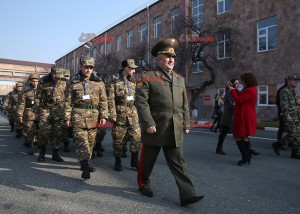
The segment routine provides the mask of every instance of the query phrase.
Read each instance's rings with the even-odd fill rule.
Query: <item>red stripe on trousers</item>
[[[141,188],[143,184],[142,177],[142,168],[144,157],[144,144],[142,144],[142,147],[141,152],[139,165],[137,177],[137,180],[139,188]]]

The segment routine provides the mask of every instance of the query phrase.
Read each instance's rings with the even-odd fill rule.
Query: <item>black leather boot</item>
[[[131,156],[131,167],[136,167],[134,168],[138,169],[139,163],[138,156],[138,152],[134,153],[132,153]]]
[[[298,149],[292,149],[291,158],[294,159],[300,159],[300,155],[298,153]]]
[[[14,132],[14,123],[13,125],[12,123],[10,132]]]
[[[103,156],[101,146],[101,144],[97,142],[96,143],[94,147],[94,150],[96,153],[98,157],[102,157]]]
[[[216,150],[216,154],[226,155],[227,154],[223,151],[222,147],[217,146]]]
[[[58,154],[58,149],[53,149],[52,158],[52,160],[59,162],[63,162],[64,161]]]
[[[86,179],[90,179],[90,171],[89,167],[88,160],[85,159],[85,160],[80,161],[82,170],[83,171],[81,177],[81,178]]]
[[[272,147],[274,151],[274,152],[276,155],[280,155],[280,150],[281,144],[278,142],[274,142],[273,144],[272,142]]]
[[[70,152],[69,143],[69,141],[65,141],[67,142],[64,142],[63,151],[66,152]]]
[[[256,156],[260,154],[260,153],[255,150],[250,141],[249,140],[249,145],[250,157],[252,155]]]
[[[40,147],[41,149],[40,153],[38,157],[38,162],[44,162],[45,158],[46,146],[42,146]]]
[[[122,149],[123,147],[123,152],[121,157],[123,158],[127,158],[127,145],[125,145],[127,144],[123,145]]]
[[[16,131],[16,136],[18,139],[22,137],[22,131],[23,130],[19,129],[14,130]]]
[[[248,142],[241,140],[239,141],[237,141],[236,144],[237,144],[240,151],[242,155],[242,160],[238,161],[237,164],[238,165],[240,166],[247,163],[250,164],[251,160],[249,153],[249,151]]]
[[[122,171],[121,158],[119,157],[115,157],[115,165],[114,169],[117,171]]]
[[[25,143],[24,141],[23,146],[27,147],[31,147],[31,142],[30,144],[25,136]]]
[[[88,169],[89,167],[90,172],[95,172],[96,170],[96,169],[88,164]],[[80,170],[83,171],[84,171],[84,167],[82,163],[83,162],[79,162],[81,163],[81,167]]]

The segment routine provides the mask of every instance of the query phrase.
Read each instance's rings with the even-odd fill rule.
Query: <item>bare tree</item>
[[[191,70],[194,64],[198,62],[202,62],[205,69],[210,75],[209,79],[199,83],[194,84],[193,87],[191,102],[190,103],[191,109],[196,109],[195,102],[201,93],[209,86],[214,84],[216,79],[216,71],[218,62],[217,59],[217,39],[220,34],[227,35],[230,39],[232,32],[231,28],[227,25],[229,25],[229,16],[224,15],[220,17],[216,16],[214,20],[199,23],[192,17],[188,16],[183,18],[182,20],[184,23],[184,30],[180,37],[181,44],[180,44],[182,51],[180,51],[184,53],[184,60],[189,66],[189,70]],[[232,43],[231,39],[228,43]],[[231,46],[233,44],[227,44]]]

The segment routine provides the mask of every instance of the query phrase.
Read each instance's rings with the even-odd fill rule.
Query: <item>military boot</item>
[[[115,165],[114,169],[117,171],[122,171],[121,158],[119,157],[115,157]]]
[[[294,159],[300,159],[300,155],[298,153],[298,149],[292,149],[291,158]]]
[[[64,142],[63,151],[66,152],[70,152],[69,143],[69,141],[65,141],[67,142]]]
[[[98,157],[102,157],[103,156],[101,148],[101,144],[97,142],[96,143],[94,149],[94,150],[96,153]]]
[[[282,145],[278,142],[274,142],[273,144],[272,142],[272,147],[274,151],[274,152],[276,155],[280,155],[280,150],[279,150],[281,146]]]
[[[31,152],[30,150],[29,155],[34,155],[37,151],[37,146],[32,143],[31,146]]]
[[[19,129],[14,130],[16,131],[16,138],[18,138],[18,139],[22,137],[22,131],[23,130]]]
[[[41,146],[41,150],[39,155],[38,158],[38,162],[44,162],[45,158],[46,146]]]
[[[60,157],[58,153],[58,149],[53,149],[52,158],[52,160],[59,162],[63,162],[64,160]]]
[[[85,159],[85,160],[80,161],[82,170],[83,171],[81,177],[81,178],[86,179],[90,179],[90,171],[89,167],[88,160]]]
[[[27,147],[31,147],[31,142],[30,144],[25,136],[25,143],[24,141],[23,146]]]
[[[122,147],[123,151],[122,156],[120,157],[124,158],[127,158],[127,146],[125,145],[123,145],[123,149]]]
[[[90,172],[94,172],[97,170],[95,168],[90,165],[88,165],[89,167]],[[83,162],[79,162],[81,163],[81,167],[80,170],[83,171],[84,171],[84,167],[82,163]]]
[[[136,167],[134,168],[138,169],[139,163],[138,156],[138,152],[134,153],[132,153],[131,156],[131,167]]]
[[[10,132],[14,132],[14,123],[13,125],[12,123]]]

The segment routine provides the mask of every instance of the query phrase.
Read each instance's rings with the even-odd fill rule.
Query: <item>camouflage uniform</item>
[[[112,132],[114,155],[116,158],[116,163],[123,154],[123,140],[127,133],[129,135],[130,143],[130,152],[136,156],[137,159],[137,155],[140,149],[141,133],[137,111],[135,105],[135,92],[136,84],[133,78],[128,79],[124,77],[121,70],[117,76],[113,80],[108,89],[108,103],[110,115],[110,118],[116,118],[116,121],[113,126]],[[118,172],[122,170],[122,167],[117,167],[117,162],[115,168]],[[131,166],[135,167],[133,163],[132,162]]]
[[[66,100],[66,105],[65,120],[72,122],[74,130],[74,137],[77,144],[77,152],[79,161],[90,160],[93,149],[94,144],[97,131],[97,127],[99,124],[100,119],[106,118],[108,117],[107,104],[107,98],[105,90],[105,86],[103,82],[93,73],[88,81],[85,81],[80,70],[73,78],[71,82],[67,93]],[[85,60],[90,60],[93,58],[85,58]]]
[[[57,153],[66,132],[67,132],[67,128],[64,123],[64,111],[65,113],[64,105],[66,88],[68,83],[62,79],[63,77],[63,69],[53,67],[51,70],[51,75],[47,75],[47,77],[43,79],[41,86],[41,90],[39,112],[39,116],[40,120],[39,124],[38,141],[38,145],[42,147],[38,161],[44,161],[45,149],[48,139],[51,134],[52,146],[53,150],[52,159],[59,162],[64,161]],[[54,81],[54,77],[58,79],[57,83]]]
[[[18,99],[20,98],[22,91],[18,91],[17,88],[18,87],[23,87],[23,83],[19,82],[16,85],[16,89],[13,90],[15,91],[10,92],[7,98],[8,100],[8,101],[7,105],[4,105],[4,109],[7,109],[8,111],[8,116],[10,124],[14,124],[13,126],[16,132],[16,137],[18,138],[22,137],[22,125],[17,119],[17,113],[16,111]]]
[[[31,87],[25,90],[22,92],[21,97],[18,101],[17,106],[17,118],[22,116],[23,120],[23,132],[24,136],[27,140],[28,144],[33,148],[37,143],[38,123],[38,115],[39,99],[39,95],[38,88],[34,89],[30,86]],[[31,75],[30,79],[39,79],[39,75]]]
[[[10,92],[7,94],[2,106],[2,109],[7,111],[7,115],[9,122],[9,123],[11,127],[11,132],[15,131],[14,130],[14,119],[12,109],[10,105],[9,104],[10,97],[11,97],[13,93],[15,93],[16,88],[15,90],[14,88],[14,90]]]
[[[291,158],[300,159],[300,155],[297,154],[300,146],[300,119],[299,104],[297,104],[297,99],[299,100],[300,99],[297,95],[295,89],[289,86],[288,86],[280,91],[280,105],[283,116],[284,123],[287,131],[287,135],[282,138],[278,143],[273,143],[272,145],[274,150],[277,155],[279,155],[279,148],[283,145],[287,144],[288,145],[292,148],[292,153]],[[297,77],[294,75],[288,75],[286,80],[297,80]],[[289,117],[293,119],[290,123],[288,120]]]

